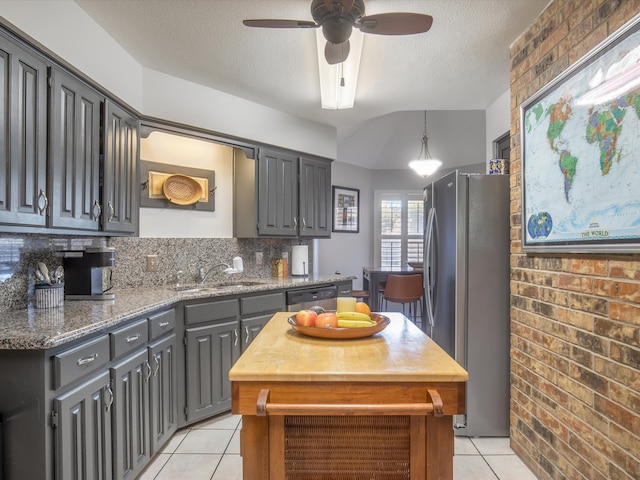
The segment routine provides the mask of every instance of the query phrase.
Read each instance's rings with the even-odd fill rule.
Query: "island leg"
[[[270,475],[269,470],[270,457],[269,442],[269,430],[268,417],[260,417],[252,415],[243,415],[240,439],[240,452],[242,459],[243,479],[268,480]]]
[[[425,456],[426,462],[427,480],[442,479],[453,479],[454,432],[453,429],[453,417],[449,415],[439,417],[433,416],[426,416],[426,435]]]

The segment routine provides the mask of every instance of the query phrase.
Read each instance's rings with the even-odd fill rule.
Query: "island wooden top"
[[[401,313],[384,313],[392,322],[382,331],[368,338],[340,340],[309,337],[294,330],[287,322],[290,312],[281,312],[275,314],[230,370],[229,377],[232,382],[275,381],[294,382],[321,381],[376,382],[466,382],[469,374],[441,348]]]

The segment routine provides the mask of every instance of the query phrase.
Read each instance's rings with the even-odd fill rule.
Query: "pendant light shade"
[[[428,149],[428,139],[426,123],[426,110],[424,113],[424,131],[422,139],[422,143],[420,153],[417,160],[414,160],[409,163],[409,167],[415,171],[415,172],[424,177],[430,176],[442,166],[442,162],[432,158]]]

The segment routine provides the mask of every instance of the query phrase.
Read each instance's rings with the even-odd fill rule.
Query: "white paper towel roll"
[[[292,248],[291,275],[309,275],[308,250],[308,245],[293,245]]]

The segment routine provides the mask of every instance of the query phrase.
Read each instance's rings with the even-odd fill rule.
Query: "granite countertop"
[[[440,347],[401,313],[389,312],[384,313],[390,318],[390,323],[384,330],[369,337],[357,339],[328,339],[306,336],[292,329],[287,321],[289,313],[283,312],[276,314],[262,330],[259,337],[252,343],[230,370],[229,379],[238,382],[417,382],[463,382],[468,380],[468,373]]]
[[[307,277],[260,278],[235,278],[225,282],[226,287],[216,288],[216,284],[205,284],[204,288],[177,291],[168,286],[153,288],[141,288],[113,290],[109,293],[115,293],[115,299],[103,301],[87,300],[66,300],[63,307],[47,309],[38,309],[31,307],[21,310],[3,312],[0,322],[0,350],[38,350],[56,347],[66,343],[113,327],[121,323],[174,305],[180,301],[211,298],[256,292],[267,292],[271,290],[288,289],[352,280],[354,276],[319,275]],[[254,285],[239,285],[244,282],[261,282]]]

